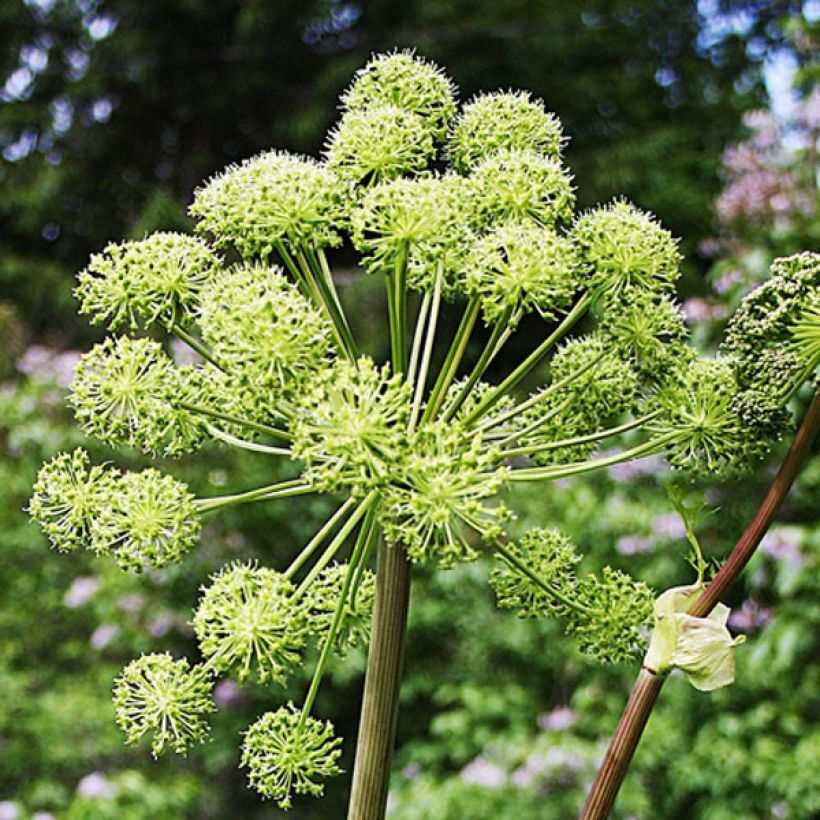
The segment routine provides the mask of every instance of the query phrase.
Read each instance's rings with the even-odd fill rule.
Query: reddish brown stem
[[[820,397],[815,395],[788,452],[761,505],[721,569],[688,612],[700,618],[710,612],[728,587],[735,581],[754,553],[768,529],[800,470],[820,428]],[[609,815],[665,678],[644,668],[639,675],[580,816],[580,820],[605,820]]]

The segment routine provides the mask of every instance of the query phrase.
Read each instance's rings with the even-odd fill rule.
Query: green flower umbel
[[[193,745],[204,742],[209,730],[206,716],[216,710],[211,697],[212,679],[201,666],[191,667],[185,659],[174,660],[169,653],[143,655],[126,666],[114,684],[114,703],[117,723],[126,734],[128,744],[135,744],[147,733],[152,735],[152,750],[155,758],[169,747],[178,753],[184,753]]]
[[[501,150],[512,149],[528,149],[559,160],[563,141],[561,123],[555,115],[546,111],[542,103],[525,91],[482,94],[466,105],[453,124],[447,147],[448,158],[455,169],[466,174],[482,161]]]
[[[193,625],[203,654],[208,660],[208,666],[220,672],[235,672],[241,681],[253,675],[260,683],[271,679],[284,685],[288,672],[300,663],[307,632],[305,614],[295,598],[293,585],[280,573],[251,564],[234,564],[226,567],[212,578],[212,584],[205,588],[194,618]]]
[[[41,468],[27,509],[33,520],[37,522],[53,547],[63,552],[70,552],[82,547],[94,549],[93,525],[111,496],[111,489],[116,483],[119,475],[117,471],[103,466],[92,466],[87,452],[79,448],[69,453],[61,453]]]
[[[89,315],[93,324],[106,322],[112,328],[123,326],[134,328],[140,323],[149,326],[157,322],[169,328],[179,323],[186,325],[191,321],[198,292],[220,266],[220,260],[202,240],[182,234],[160,232],[141,240],[108,245],[102,253],[93,255],[87,268],[79,274],[75,295],[80,302],[80,313]]]
[[[301,711],[290,704],[273,712],[267,712],[246,731],[242,751],[241,766],[247,767],[250,785],[264,797],[274,799],[281,809],[291,809],[293,793],[320,797],[325,789],[320,780],[339,774],[340,770],[336,764],[341,753],[340,740],[334,736],[332,724],[309,717],[304,719]]]
[[[412,51],[399,51],[395,53],[376,55],[358,72],[352,84],[342,96],[341,101],[343,108],[348,111],[357,111],[384,105],[393,105],[419,116],[437,141],[443,139],[456,109],[454,85],[441,69],[434,64],[415,56]]]

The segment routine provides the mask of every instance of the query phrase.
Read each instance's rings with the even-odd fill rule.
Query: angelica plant
[[[70,397],[82,430],[113,446],[136,447],[152,457],[180,457],[214,442],[299,464],[299,477],[219,497],[197,498],[179,482],[152,469],[130,474],[110,465],[92,466],[84,451],[62,454],[43,467],[28,508],[53,545],[62,552],[86,547],[132,571],[182,561],[195,544],[202,520],[229,506],[321,493],[333,496],[337,508],[286,568],[231,563],[206,582],[193,617],[200,661],[149,655],[128,666],[116,687],[117,718],[131,743],[152,732],[154,751],[183,751],[205,738],[209,688],[222,674],[278,686],[301,664],[307,644],[317,641],[320,654],[302,706],[274,704],[245,734],[241,756],[251,786],[286,809],[296,794],[321,795],[324,779],[338,772],[339,743],[331,725],[312,714],[330,657],[372,636],[350,816],[378,817],[384,810],[411,561],[449,567],[487,552],[501,561],[491,580],[501,603],[523,615],[561,617],[583,653],[602,662],[618,661],[641,651],[654,596],[644,584],[611,567],[594,576],[577,574],[578,552],[559,532],[539,529],[512,540],[510,489],[523,482],[548,482],[661,452],[690,474],[728,475],[751,467],[788,425],[784,405],[817,357],[817,255],[808,254],[780,262],[771,299],[782,308],[771,326],[751,308],[738,320],[717,360],[699,356],[691,347],[674,291],[681,260],[676,241],[654,216],[621,199],[576,215],[573,180],[561,157],[565,140],[558,118],[525,92],[483,93],[458,111],[454,84],[439,68],[407,52],[374,56],[342,95],[342,113],[320,160],[272,150],[228,168],[197,189],[191,209],[198,236],[162,233],[106,247],[80,275],[76,293],[83,315],[131,335],[112,336],[82,357]],[[390,360],[379,363],[361,355],[332,272],[332,248],[350,242],[366,272],[385,283]],[[492,384],[484,378],[528,313],[542,319],[528,355]],[[755,352],[762,346],[786,357],[777,382],[755,375]],[[175,335],[199,355],[197,365],[176,366],[159,339]],[[626,446],[604,455],[595,452],[626,435]],[[444,332],[448,311],[459,317],[453,335]]]

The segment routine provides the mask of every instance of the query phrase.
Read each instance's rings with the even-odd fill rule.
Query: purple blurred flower
[[[730,613],[728,621],[728,625],[733,628],[747,632],[757,629],[763,626],[771,620],[771,609],[762,606],[757,602],[753,600],[745,600],[739,609],[733,609]]]
[[[721,319],[725,317],[726,313],[726,308],[722,305],[716,302],[699,297],[693,297],[684,301],[683,306],[683,311],[685,319],[689,324],[694,324],[700,322]]]
[[[608,473],[612,480],[619,482],[628,482],[640,477],[658,474],[664,469],[664,463],[662,457],[657,455],[653,455],[627,462],[613,465],[608,468]]]
[[[214,701],[219,707],[230,709],[241,703],[244,699],[244,694],[242,689],[239,684],[232,680],[221,680],[216,684],[213,694]]]
[[[547,713],[541,715],[538,719],[538,724],[540,728],[546,731],[561,731],[571,727],[577,722],[577,716],[574,710],[568,706],[560,706]]]
[[[760,548],[763,553],[775,559],[783,562],[798,569],[804,564],[804,556],[801,549],[801,538],[799,532],[785,527],[770,531],[761,541]]]
[[[416,762],[412,762],[407,764],[402,771],[404,777],[409,780],[414,780],[419,777],[422,772],[422,766]]]
[[[64,595],[63,600],[64,606],[70,609],[75,609],[80,607],[87,603],[93,596],[99,588],[101,584],[100,580],[94,576],[81,576],[74,579],[71,585]]]
[[[686,529],[684,524],[680,517],[675,513],[664,513],[653,518],[651,523],[653,535],[659,538],[663,538],[676,540],[686,538]]]
[[[17,820],[21,815],[19,804],[12,801],[0,801],[0,820]]]
[[[73,378],[75,367],[81,354],[76,351],[59,351],[39,345],[31,345],[16,362],[16,368],[22,373],[38,379],[52,379],[63,387],[69,387]]]
[[[460,775],[464,783],[479,785],[489,788],[502,788],[506,785],[508,778],[507,774],[503,768],[479,755],[461,770]]]
[[[119,632],[119,626],[112,624],[102,624],[91,635],[89,642],[94,649],[101,650],[108,646],[112,642]]]
[[[114,798],[117,794],[117,787],[109,781],[102,772],[92,772],[81,779],[77,787],[77,793],[81,796],[89,798]]]
[[[616,544],[616,550],[623,555],[634,555],[648,552],[652,550],[652,542],[648,538],[638,535],[627,535],[621,537]]]
[[[149,624],[149,631],[153,637],[163,637],[169,630],[175,626],[176,622],[174,615],[168,612],[162,613]]]
[[[137,613],[141,611],[145,604],[145,597],[138,593],[131,593],[122,596],[119,598],[117,603],[119,608],[123,611],[131,613]]]

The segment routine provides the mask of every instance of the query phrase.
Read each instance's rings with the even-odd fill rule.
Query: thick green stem
[[[702,618],[713,609],[729,586],[735,581],[754,553],[767,531],[799,472],[820,428],[820,397],[815,395],[788,453],[757,512],[720,570],[689,609],[689,615]],[[605,820],[610,813],[661,688],[666,677],[642,668],[580,816],[580,820]]]
[[[179,400],[176,405],[190,412],[245,427],[250,430],[254,430],[258,432],[268,434],[274,437],[288,442],[292,440],[292,436],[285,431],[263,424],[247,420],[209,408],[200,406]]]
[[[385,815],[397,715],[410,589],[410,565],[402,547],[388,544],[382,538],[378,555],[376,594],[371,642],[368,660],[348,815],[348,820],[382,820]]]

